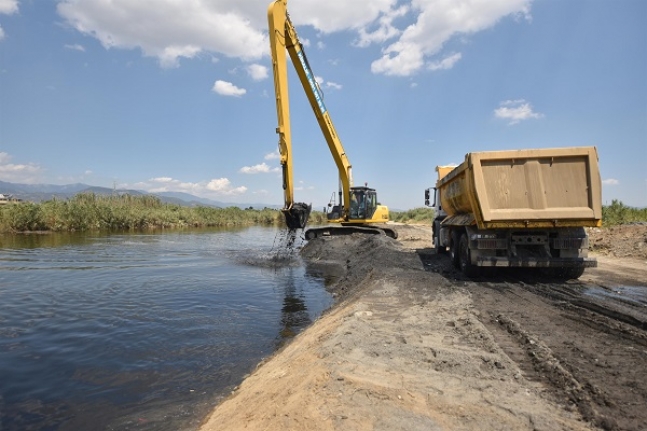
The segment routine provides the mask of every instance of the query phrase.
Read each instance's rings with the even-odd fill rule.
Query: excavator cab
[[[330,208],[327,213],[328,221],[345,223],[344,221],[355,224],[360,223],[366,223],[371,222],[378,206],[377,195],[376,190],[371,188],[370,187],[350,187],[350,200],[348,217],[344,217],[344,205],[341,204],[333,205],[332,202],[328,205]]]
[[[371,219],[377,207],[377,195],[375,189],[364,187],[351,187],[350,190],[351,200],[349,218],[351,220],[364,220]]]

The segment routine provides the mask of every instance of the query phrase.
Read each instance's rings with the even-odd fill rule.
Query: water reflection
[[[47,233],[32,233],[28,234],[0,234],[0,250],[15,249],[27,249],[48,248],[63,247],[84,244],[89,240],[86,234],[64,234],[66,235]]]
[[[303,292],[298,289],[295,282],[295,275],[292,269],[287,276],[284,291],[283,306],[281,312],[281,324],[282,328],[280,334],[284,340],[293,337],[302,329],[309,325],[312,321],[307,309]]]
[[[296,253],[283,267],[271,266],[274,229],[253,228],[240,230],[108,235],[54,235],[0,236],[0,364],[0,431],[32,429],[65,430],[130,429],[172,430],[196,428],[218,398],[236,384],[283,339],[299,332],[332,303],[321,279],[307,273]]]

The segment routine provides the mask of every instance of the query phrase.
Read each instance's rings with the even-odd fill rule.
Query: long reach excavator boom
[[[376,233],[385,233],[390,236],[397,236],[394,230],[369,226],[370,223],[386,223],[388,219],[388,207],[378,204],[375,190],[367,187],[353,187],[352,168],[323,100],[323,95],[310,66],[304,50],[287,12],[287,0],[275,0],[268,7],[269,36],[271,49],[278,124],[276,131],[279,136],[279,150],[282,169],[284,196],[284,213],[287,226],[291,229],[305,228],[311,208],[308,204],[294,202],[294,188],[288,83],[287,56],[288,53],[337,167],[340,183],[340,204],[334,206],[328,214],[328,222],[354,227],[356,231]],[[322,229],[312,229],[305,235],[309,239],[325,234],[333,234],[331,227]],[[354,230],[348,228],[344,234]]]

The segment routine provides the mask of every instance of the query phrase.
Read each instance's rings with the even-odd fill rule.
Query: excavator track
[[[385,235],[397,240],[398,235],[397,231],[394,229],[386,227],[368,226],[361,226],[347,225],[345,226],[330,226],[311,228],[305,231],[304,235],[306,240],[312,240],[316,238],[344,235],[350,235],[356,233],[378,235]]]

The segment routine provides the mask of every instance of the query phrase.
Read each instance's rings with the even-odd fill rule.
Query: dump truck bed
[[[452,170],[439,180],[437,187],[441,192],[441,203],[448,216],[444,223],[451,224],[477,224],[479,228],[566,226],[601,226],[601,184],[598,163],[598,156],[595,147],[571,147],[563,148],[478,152],[468,153],[464,162]]]

